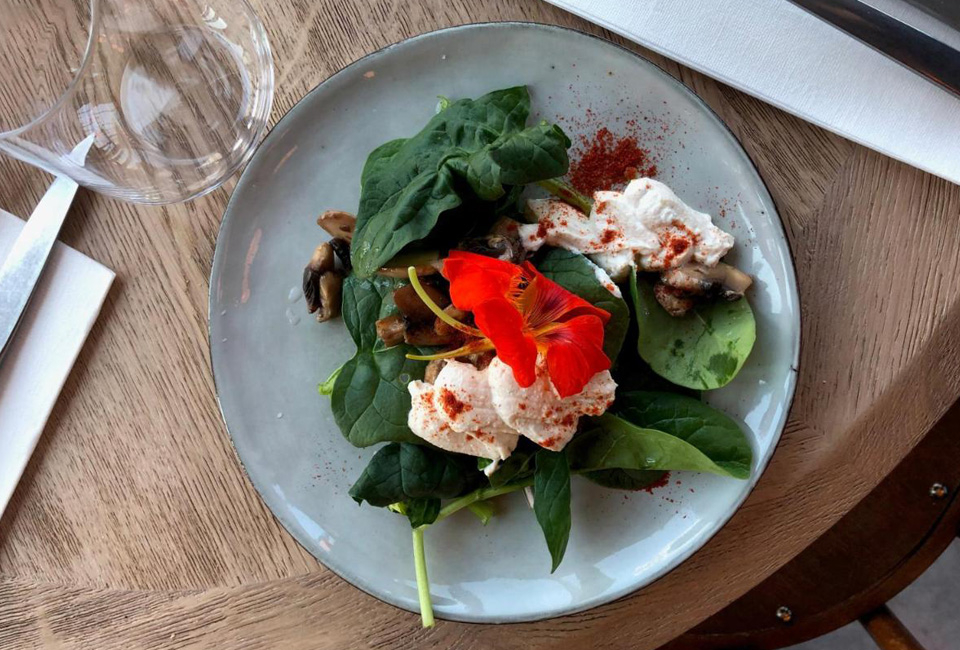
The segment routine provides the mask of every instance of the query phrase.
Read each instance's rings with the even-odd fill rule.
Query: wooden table
[[[685,631],[749,590],[794,557],[869,493],[915,445],[960,394],[960,188],[846,141],[656,55],[643,52],[697,91],[728,123],[757,163],[781,211],[796,259],[803,304],[803,345],[799,390],[781,445],[759,486],[736,516],[703,550],[665,578],[627,599],[578,615],[532,624],[490,627],[443,623],[431,631],[420,630],[418,617],[381,603],[335,577],[295,543],[260,501],[234,456],[216,405],[206,342],[207,281],[217,226],[233,184],[191,204],[161,209],[131,206],[84,193],[66,226],[63,240],[116,270],[118,278],[0,528],[0,647],[7,648],[414,648],[653,648]],[[464,22],[516,19],[565,24],[598,34],[603,32],[538,0],[289,0],[281,2],[254,1],[270,33],[278,68],[274,120],[328,74],[381,46],[421,32]],[[27,215],[50,179],[6,158],[0,162],[0,206]]]

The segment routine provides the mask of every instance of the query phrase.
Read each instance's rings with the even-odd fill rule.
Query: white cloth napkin
[[[111,270],[78,252],[58,242],[52,251],[43,275],[0,369],[0,518],[3,513],[37,443],[58,395],[99,312],[114,277]],[[23,221],[0,209],[0,260],[5,259],[24,225]]]
[[[960,100],[895,62],[785,0],[547,0],[552,3],[697,70],[832,131],[892,157],[956,183],[960,183]],[[954,47],[960,48],[960,35],[912,7],[890,0],[869,0],[869,4],[912,23]]]

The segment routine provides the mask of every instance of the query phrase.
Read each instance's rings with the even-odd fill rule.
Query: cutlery
[[[859,0],[789,0],[818,17],[950,92],[960,97],[960,52],[919,30]]]
[[[78,183],[66,177],[57,177],[34,210],[0,269],[0,364],[9,348],[15,331],[20,322],[45,266],[64,220],[78,189]],[[81,166],[93,141],[93,136],[87,138],[72,151],[70,157]]]

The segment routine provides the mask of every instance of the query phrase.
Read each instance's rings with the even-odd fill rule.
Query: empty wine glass
[[[0,0],[0,143],[0,151],[107,195],[141,203],[168,203],[191,199],[215,189],[248,160],[266,128],[273,96],[273,65],[264,27],[245,0]],[[85,158],[70,155],[87,140],[91,146]]]

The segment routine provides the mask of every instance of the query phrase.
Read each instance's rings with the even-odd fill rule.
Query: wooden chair
[[[960,402],[954,405],[900,465],[850,513],[791,562],[734,603],[660,650],[774,650],[820,636],[858,619],[882,650],[923,650],[922,646],[884,604],[917,578],[938,558],[960,531]]]

